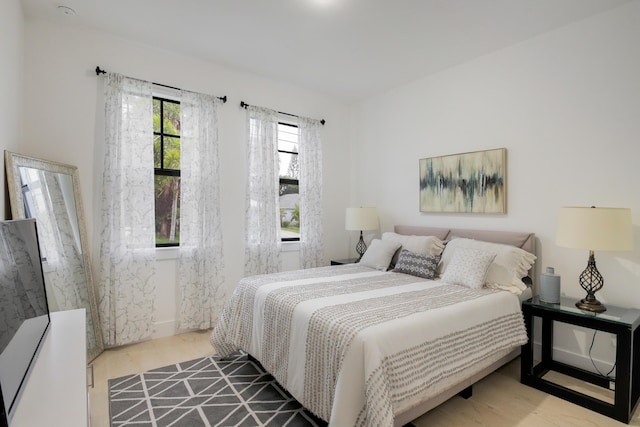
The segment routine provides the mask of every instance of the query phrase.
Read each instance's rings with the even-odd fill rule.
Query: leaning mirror
[[[91,361],[104,350],[98,315],[88,250],[85,225],[77,167],[24,156],[6,151],[5,156],[7,182],[12,215],[14,219],[27,218],[35,218],[43,258],[42,263],[50,311],[58,311],[85,308],[87,315],[87,360]]]

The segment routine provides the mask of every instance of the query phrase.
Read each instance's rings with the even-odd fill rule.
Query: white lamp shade
[[[375,230],[379,228],[379,222],[376,208],[372,207],[361,207],[357,208],[346,208],[345,225],[345,230]]]
[[[624,208],[567,207],[562,207],[559,212],[558,227],[556,242],[559,246],[597,251],[629,251],[633,249],[633,235],[630,209]]]

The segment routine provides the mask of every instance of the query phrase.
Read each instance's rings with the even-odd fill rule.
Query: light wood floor
[[[526,427],[559,426],[594,427],[625,426],[625,424],[523,385],[519,381],[520,362],[519,357],[473,386],[473,397],[466,400],[456,396],[413,422],[418,427],[486,426],[495,427],[521,426]],[[213,350],[209,342],[209,332],[193,332],[105,351],[93,361],[95,386],[89,393],[92,427],[109,427],[107,384],[108,379],[148,370],[213,354]],[[558,377],[558,382],[584,390],[583,385]],[[640,408],[630,422],[630,426],[640,426]],[[598,388],[587,387],[594,395],[600,393]]]

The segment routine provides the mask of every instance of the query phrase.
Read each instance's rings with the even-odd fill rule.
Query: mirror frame
[[[87,364],[104,351],[103,338],[99,319],[97,302],[92,272],[82,199],[80,189],[78,167],[22,155],[5,150],[5,163],[6,175],[12,218],[17,219],[25,218],[24,202],[19,170],[20,166],[55,173],[59,173],[71,176],[73,187],[83,261],[87,285],[90,315],[92,320],[96,346],[92,348],[87,348]]]

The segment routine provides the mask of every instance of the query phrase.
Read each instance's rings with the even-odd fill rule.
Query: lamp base
[[[596,299],[594,298],[591,300],[587,297],[575,303],[576,307],[582,310],[599,313],[606,311],[606,307]]]
[[[357,252],[359,256],[357,261],[355,262],[359,262],[366,251],[367,247],[365,243],[363,237],[363,233],[361,229],[360,233],[360,237],[358,242],[356,246],[356,252]]]
[[[580,309],[592,312],[598,313],[606,311],[606,307],[595,298],[595,293],[603,287],[604,281],[602,276],[597,269],[593,250],[589,254],[588,264],[584,271],[579,275],[579,282],[581,286],[587,293],[586,297],[575,304]]]

